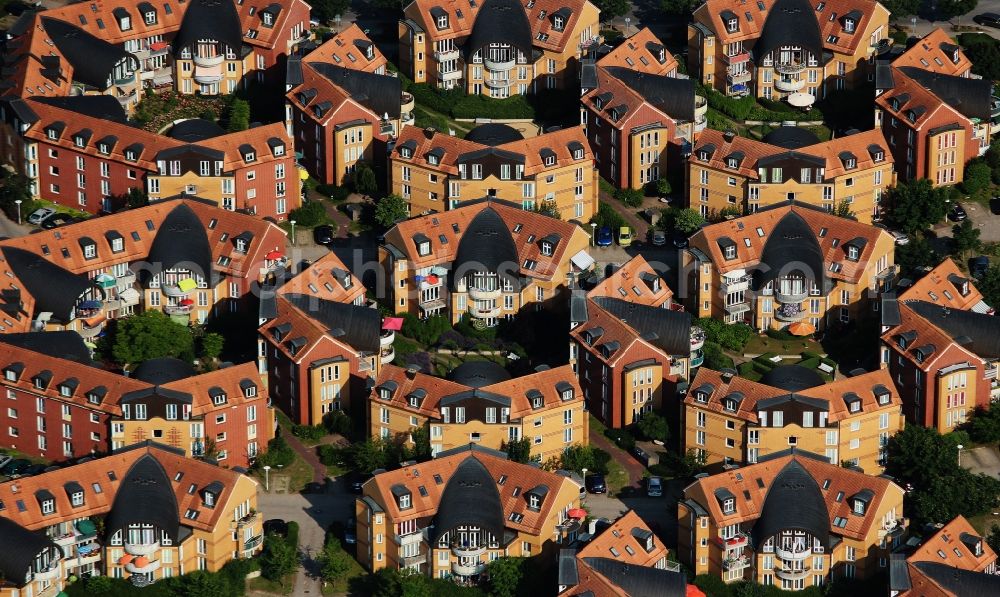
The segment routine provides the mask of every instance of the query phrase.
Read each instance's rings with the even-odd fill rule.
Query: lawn
[[[609,494],[613,495],[617,494],[625,487],[630,485],[629,475],[622,465],[612,457],[608,464],[608,473],[605,477],[605,481],[608,486]],[[591,436],[598,435],[604,436],[606,427],[601,421],[591,414],[589,417],[589,432]],[[613,448],[621,451],[620,448],[615,447]]]
[[[352,555],[349,560],[349,569],[344,577],[333,583],[327,583],[325,582],[321,584],[321,591],[322,595],[338,595],[347,594],[353,580],[361,577],[367,574],[367,573]],[[351,555],[351,550],[346,550],[349,555]]]
[[[295,575],[291,574],[281,583],[269,580],[261,576],[247,581],[247,592],[257,591],[280,595],[290,595],[294,588],[294,583]]]
[[[1000,525],[1000,512],[991,512],[982,514],[969,518],[969,522],[976,530],[980,532],[981,536],[986,536],[990,531],[993,525]]]
[[[156,93],[146,93],[137,106],[133,119],[145,130],[152,132],[158,132],[167,125],[179,119],[201,118],[217,121],[223,113],[227,101],[226,96],[219,96],[207,97],[192,95],[182,95],[172,91],[163,91]]]
[[[757,355],[771,352],[783,355],[798,355],[805,351],[820,353],[825,352],[820,344],[810,338],[800,338],[789,340],[779,340],[762,335],[752,338],[745,347],[743,351],[744,355]]]
[[[433,127],[440,132],[447,134],[451,128],[455,131],[457,136],[463,136],[475,126],[473,123],[463,123],[456,121],[441,113],[433,110],[425,106],[419,105],[414,107],[414,125],[419,128]]]
[[[295,451],[295,459],[291,464],[285,467],[272,469],[269,474],[272,485],[276,475],[289,475],[289,493],[295,493],[301,491],[313,478],[313,468],[298,455]],[[282,411],[276,410],[277,421],[283,432],[291,436],[291,422]],[[265,484],[265,471],[259,470],[253,472],[261,484]]]

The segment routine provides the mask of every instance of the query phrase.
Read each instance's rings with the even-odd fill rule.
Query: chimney
[[[408,379],[414,379],[420,368],[413,366],[409,366],[406,370],[405,374]]]
[[[425,135],[427,138],[431,138],[435,135],[437,131],[434,127],[426,127],[424,130]]]
[[[727,129],[723,134],[724,139],[727,143],[731,143],[734,139],[736,135],[734,131],[730,129]]]
[[[724,383],[728,383],[736,376],[737,372],[730,368],[725,368],[720,371],[722,380]]]

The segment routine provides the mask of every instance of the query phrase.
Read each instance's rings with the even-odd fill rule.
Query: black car
[[[44,220],[41,225],[41,229],[49,230],[71,223],[75,220],[70,216],[66,214],[57,213]]]
[[[973,21],[979,25],[997,28],[1000,28],[1000,14],[986,12],[988,13],[982,13],[973,17]]]
[[[594,494],[603,494],[607,492],[607,488],[605,478],[603,474],[589,474],[585,480],[585,486],[588,492]]]
[[[9,462],[0,469],[0,475],[12,476],[22,474],[32,464],[29,460],[23,459],[16,459]]]
[[[350,491],[357,494],[362,493],[362,488],[365,482],[369,480],[374,475],[357,472],[353,472],[348,479]]]
[[[314,228],[313,232],[315,244],[328,245],[332,243],[334,238],[334,231],[332,226],[328,225],[321,225]]]
[[[990,209],[992,214],[996,215],[1000,215],[1000,197],[993,197],[990,202]]]
[[[49,466],[45,464],[33,464],[25,469],[22,474],[31,476],[40,474],[44,472]]]
[[[949,212],[948,215],[948,219],[954,222],[960,222],[966,220],[968,216],[966,212],[963,207],[959,204],[955,204]]]
[[[277,534],[283,537],[287,536],[288,530],[288,524],[285,520],[279,519],[268,519],[263,524],[263,531],[265,535],[273,534]]]
[[[969,264],[970,273],[976,278],[980,278],[986,273],[990,266],[989,258],[985,256],[978,256],[970,259]]]
[[[672,242],[675,248],[682,249],[688,247],[689,242],[688,238],[684,236],[679,233],[675,233]]]

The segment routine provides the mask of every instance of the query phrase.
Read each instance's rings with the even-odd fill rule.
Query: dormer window
[[[428,155],[427,157],[427,161],[429,165],[438,165],[438,157],[435,155]]]
[[[528,495],[529,504],[529,508],[533,510],[540,510],[540,500],[538,496],[531,494]]]
[[[379,397],[383,400],[387,401],[391,399],[392,391],[388,388],[379,388]]]
[[[84,505],[84,495],[83,491],[79,491],[71,494],[70,498],[71,500],[71,505],[74,507],[78,507]]]
[[[735,259],[737,254],[736,248],[733,244],[729,246],[725,247],[724,255],[727,260]]]
[[[884,155],[885,155],[883,151],[879,151],[874,154],[873,158],[875,162],[882,162],[884,159]]]
[[[696,392],[695,394],[695,398],[697,402],[702,403],[707,403],[708,399],[708,394],[704,392]]]
[[[404,147],[406,146],[400,148],[399,152],[401,157],[406,158],[411,158],[412,156],[412,150],[408,147]]]
[[[727,167],[731,168],[732,169],[736,169],[738,166],[738,161],[734,158],[728,158],[727,161]]]
[[[85,147],[85,140],[83,136],[77,135],[78,136],[74,136],[74,145],[77,147],[81,148]]]
[[[407,494],[408,495],[403,495],[399,497],[399,509],[405,509],[411,507],[411,495]]]
[[[425,241],[418,244],[418,255],[425,256],[430,254],[430,241]]]
[[[269,12],[262,13],[263,24],[266,26],[273,26],[273,14]]]
[[[579,148],[574,150],[573,158],[578,160],[584,158],[584,150],[581,148]]]
[[[854,261],[858,261],[860,253],[858,247],[851,245],[847,245],[847,255],[848,259]]]
[[[412,495],[409,489],[405,486],[401,484],[395,484],[391,486],[390,490],[395,497],[399,510],[405,510],[412,507]]]
[[[237,238],[235,241],[235,246],[236,250],[242,253],[246,253],[247,251],[246,240]]]
[[[562,31],[564,27],[564,19],[560,16],[556,15],[553,19],[553,28],[558,31]]]
[[[445,15],[439,15],[436,20],[436,24],[438,29],[446,29],[448,26],[448,17],[445,13]]]
[[[553,244],[547,241],[541,241],[541,254],[545,256],[551,256],[553,253]]]
[[[727,31],[732,33],[733,32],[737,32],[739,28],[738,18],[731,18],[727,20]]]
[[[51,140],[57,140],[58,138],[58,134],[56,130],[51,128],[46,130],[46,135],[47,133],[47,138]]]
[[[214,387],[209,390],[209,394],[211,397],[214,405],[219,406],[226,404],[227,400],[227,396],[224,390],[218,387]]]
[[[215,502],[215,494],[209,491],[204,491],[203,496],[204,505],[208,507],[214,506]]]
[[[724,514],[730,514],[735,513],[735,498],[728,498],[723,501],[722,508]]]
[[[43,515],[53,514],[55,511],[55,504],[54,499],[46,499],[41,502],[41,510]]]
[[[854,19],[850,18],[845,18],[844,23],[844,33],[853,33],[855,28],[855,23]]]
[[[848,169],[852,169],[856,167],[856,159],[852,158],[848,158],[845,163],[845,167]]]
[[[545,165],[547,166],[551,166],[555,164],[556,160],[555,156],[553,155],[547,155],[545,158]]]
[[[705,162],[709,161],[710,157],[710,153],[704,150],[699,150],[698,153],[698,159]]]
[[[245,163],[250,163],[256,160],[254,152],[248,152],[243,155]]]

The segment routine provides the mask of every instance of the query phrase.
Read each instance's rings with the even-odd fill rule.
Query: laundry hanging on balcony
[[[180,291],[185,292],[189,292],[197,288],[197,284],[195,280],[191,278],[186,278],[177,282],[177,286]]]

